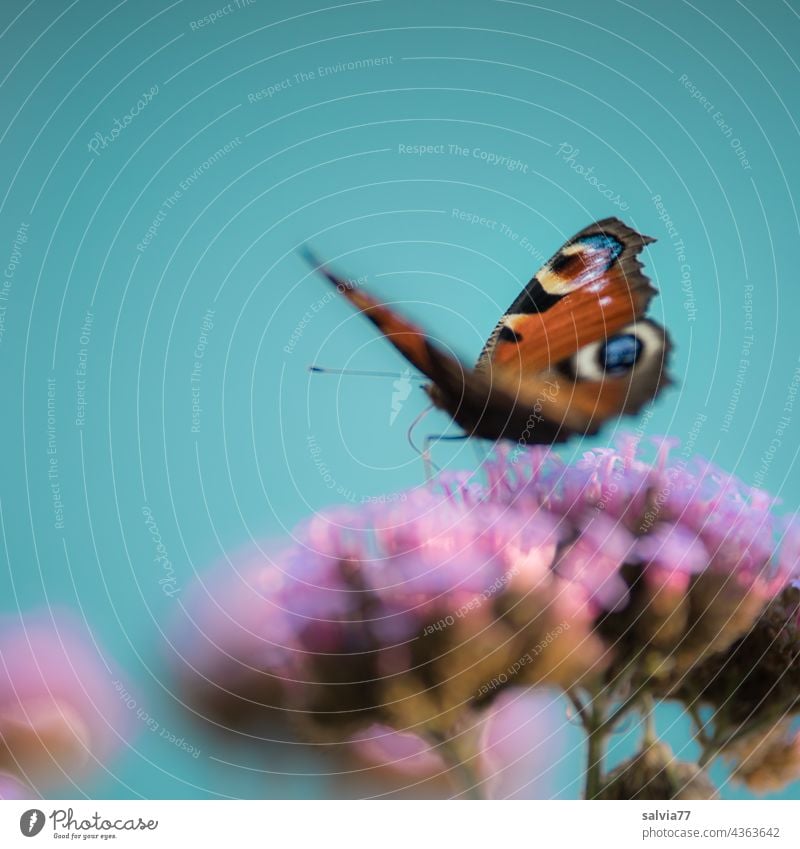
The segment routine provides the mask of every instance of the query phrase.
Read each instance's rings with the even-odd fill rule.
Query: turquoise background
[[[296,255],[304,242],[415,318],[470,360],[520,286],[563,240],[593,219],[616,214],[659,241],[647,251],[647,270],[662,293],[650,311],[673,335],[675,386],[662,395],[647,418],[611,426],[591,444],[613,443],[616,430],[636,427],[684,438],[696,430],[696,449],[731,471],[782,496],[786,511],[800,508],[799,408],[780,424],[798,365],[798,152],[800,3],[569,0],[559,3],[374,0],[327,6],[321,1],[244,3],[202,28],[195,22],[225,6],[214,2],[3,0],[0,10],[0,75],[4,118],[0,138],[0,265],[7,270],[21,224],[28,228],[4,301],[0,362],[5,409],[0,419],[2,527],[0,602],[8,612],[60,605],[76,609],[124,668],[138,699],[159,722],[202,749],[197,760],[144,728],[106,774],[69,791],[97,797],[329,796],[337,783],[311,755],[225,747],[188,724],[175,698],[161,648],[191,576],[251,541],[279,537],[313,509],[413,486],[422,480],[422,466],[404,436],[425,400],[415,388],[392,423],[392,380],[309,376],[308,364],[397,371],[404,363],[348,305],[330,300],[314,309],[327,290]],[[54,424],[64,522],[57,524],[48,475],[47,380],[55,380]],[[574,796],[581,762],[576,731],[568,729],[552,795]],[[173,567],[175,595],[167,596],[142,510],[149,506]],[[89,141],[110,131],[154,85],[159,90],[116,137],[94,154]],[[440,465],[475,466],[473,446],[435,448]],[[86,349],[85,419],[78,425],[78,367]],[[379,57],[383,62],[321,75],[317,68]],[[480,159],[480,150],[520,162],[513,170]],[[460,221],[454,209],[498,222],[495,228]],[[400,146],[443,145],[444,153],[405,154]],[[192,379],[199,340],[205,344],[194,397]],[[141,242],[161,209],[164,217],[148,245]],[[444,432],[447,422],[433,415],[424,432]],[[179,186],[221,150],[185,191]],[[589,443],[575,442],[562,451],[576,457]],[[87,311],[93,315],[89,340],[81,340]],[[273,96],[248,97],[278,84]]]

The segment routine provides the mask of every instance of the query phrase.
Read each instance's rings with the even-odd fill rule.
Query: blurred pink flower
[[[476,734],[478,741],[470,766],[488,798],[544,799],[552,797],[557,791],[557,763],[566,747],[569,734],[565,702],[561,700],[557,691],[545,688],[527,691],[514,689],[503,692],[469,732]],[[440,776],[452,768],[442,756],[440,748],[413,733],[396,731],[389,727],[375,724],[358,732],[351,740],[355,753],[366,763],[387,768],[396,774],[407,777],[409,781]]]
[[[376,723],[358,731],[353,735],[350,741],[356,754],[367,763],[391,769],[395,773],[415,778],[436,776],[448,768],[434,746],[415,733],[395,730],[388,726]]]
[[[374,714],[381,706],[379,690],[419,662],[420,636],[426,629],[470,622],[484,641],[504,620],[499,611],[515,590],[526,604],[513,603],[509,619],[518,630],[525,616],[553,628],[552,614],[560,605],[559,620],[580,625],[560,648],[588,647],[589,669],[598,656],[590,634],[592,617],[630,607],[631,588],[638,586],[636,603],[654,616],[646,622],[672,641],[675,627],[698,629],[691,616],[699,603],[718,644],[736,637],[797,568],[797,533],[791,530],[777,559],[782,527],[771,511],[771,499],[702,460],[680,457],[671,464],[672,441],[660,438],[655,463],[641,460],[636,440],[624,438],[619,450],[595,449],[570,466],[547,448],[512,449],[499,447],[481,471],[487,482],[462,474],[442,473],[432,486],[411,490],[392,503],[330,509],[297,528],[294,545],[273,554],[254,552],[197,589],[189,609],[196,620],[179,643],[194,682],[217,700],[232,696],[241,709],[249,702],[314,712],[308,697],[317,684],[348,689],[331,667],[350,665],[361,687],[361,695],[340,712]],[[639,570],[631,584],[630,566]],[[476,609],[469,618],[457,614]]]
[[[595,449],[569,465],[547,448],[500,447],[475,475],[443,473],[430,485],[401,493],[389,502],[329,509],[301,524],[291,545],[238,556],[196,586],[187,604],[188,618],[176,644],[187,701],[200,713],[236,729],[259,713],[288,722],[310,737],[344,740],[356,735],[361,748],[409,773],[437,768],[437,742],[457,738],[465,723],[471,727],[502,703],[495,699],[508,688],[550,684],[565,690],[602,685],[624,669],[661,696],[674,697],[686,672],[727,647],[749,630],[766,605],[798,572],[800,536],[796,526],[772,515],[773,500],[703,460],[678,454],[671,440],[659,439],[653,462],[642,460],[638,441],[626,437],[618,449]],[[631,670],[625,664],[646,654],[651,667]]]
[[[624,435],[617,450],[602,448],[586,452],[580,460],[568,466],[552,450],[535,446],[522,453],[500,446],[486,467],[490,484],[486,497],[495,502],[513,505],[539,505],[562,517],[578,517],[578,521],[601,514],[636,535],[637,541],[632,561],[654,563],[660,568],[694,575],[709,567],[735,576],[738,581],[757,585],[767,598],[785,584],[800,569],[800,530],[797,523],[775,515],[772,511],[775,501],[762,490],[752,487],[700,457],[673,456],[677,441],[660,436],[652,440],[658,448],[655,462],[642,460],[639,440]],[[617,554],[622,554],[621,539],[617,544]]]
[[[602,647],[588,634],[594,607],[586,593],[553,570],[559,544],[568,529],[545,509],[523,517],[501,504],[477,503],[471,507],[456,495],[419,488],[394,505],[329,511],[314,517],[296,531],[294,545],[271,556],[255,552],[236,559],[234,573],[230,568],[193,589],[187,604],[190,618],[180,639],[181,671],[193,704],[224,722],[233,722],[265,707],[280,708],[290,720],[355,729],[382,722],[398,727],[450,725],[460,711],[467,710],[510,677],[518,683],[581,677],[596,663]],[[531,651],[557,627],[562,645],[559,651]],[[571,653],[576,660],[569,668],[560,662]],[[569,649],[582,644],[581,654]],[[507,623],[501,607],[509,608]],[[524,629],[514,624],[524,617]]]
[[[496,799],[551,799],[561,788],[559,762],[569,750],[572,731],[567,718],[566,700],[558,691],[551,688],[536,688],[528,691],[513,689],[500,694],[485,722],[480,750],[481,766],[480,771],[486,778],[488,798]]]
[[[652,643],[672,653],[676,675],[705,656],[724,649],[748,630],[768,602],[799,573],[800,546],[797,522],[773,514],[774,499],[700,457],[676,453],[677,440],[655,437],[656,455],[653,463],[644,461],[639,440],[625,435],[618,450],[603,448],[586,452],[580,460],[568,466],[548,448],[536,447],[520,453],[502,446],[487,466],[489,485],[485,499],[530,511],[540,507],[589,529],[602,516],[602,529],[578,538],[562,559],[573,581],[581,583],[602,609],[629,614],[618,625],[627,637],[636,636],[640,643]],[[629,552],[625,553],[625,530],[636,537]],[[621,571],[613,566],[618,557],[629,567]]]
[[[119,742],[127,723],[126,711],[115,690],[114,675],[86,633],[78,624],[62,616],[55,619],[49,614],[8,619],[0,623],[0,772],[7,773],[2,792],[12,792],[17,778],[34,787],[74,779],[85,770],[104,766],[110,754]]]
[[[38,795],[29,787],[8,774],[0,773],[0,800],[19,800],[36,798]]]

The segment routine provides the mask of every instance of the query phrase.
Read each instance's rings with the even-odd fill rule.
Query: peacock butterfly
[[[423,387],[434,405],[448,413],[467,434],[494,440],[505,439],[535,443],[559,443],[577,434],[595,434],[606,421],[623,414],[634,414],[670,382],[665,368],[671,345],[666,329],[644,315],[656,291],[642,271],[639,253],[655,239],[641,235],[616,218],[607,218],[589,225],[567,241],[527,284],[493,330],[473,368],[466,365],[439,346],[426,332],[364,291],[362,287],[333,273],[306,249],[305,256],[357,308],[372,321],[392,345],[431,381]]]

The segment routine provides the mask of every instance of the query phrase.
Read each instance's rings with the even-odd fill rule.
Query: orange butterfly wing
[[[639,254],[652,239],[636,232],[617,219],[605,219],[589,226],[564,245],[536,275],[499,322],[478,360],[477,369],[491,372],[493,379],[508,386],[519,385],[521,395],[541,394],[542,380],[558,380],[559,392],[547,398],[547,415],[570,429],[592,433],[609,417],[638,410],[669,382],[663,369],[671,346],[664,329],[643,316],[656,291],[643,274]],[[590,352],[602,357],[611,341],[634,350],[634,345],[641,347],[637,361],[617,374],[587,368],[592,380],[584,373],[569,373],[571,357],[580,362]],[[638,341],[625,343],[627,337]]]

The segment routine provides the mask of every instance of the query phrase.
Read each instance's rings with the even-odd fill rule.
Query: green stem
[[[600,731],[594,731],[588,735],[588,748],[585,799],[593,799],[597,797],[602,785],[602,765],[605,747],[605,734]]]
[[[603,764],[608,736],[619,721],[635,706],[641,704],[643,709],[644,734],[643,749],[656,743],[656,735],[653,697],[642,687],[637,687],[610,715],[606,715],[604,702],[596,695],[591,704],[591,710],[583,709],[584,727],[587,733],[587,760],[585,790],[585,799],[595,798],[601,790],[603,781]]]
[[[436,747],[446,764],[460,794],[469,799],[486,799],[482,790],[482,779],[473,766],[474,757],[465,758],[461,751],[462,747],[457,741],[456,737],[446,737],[432,734]]]
[[[585,787],[585,796],[586,800],[596,798],[601,790],[603,777],[603,763],[609,726],[604,714],[604,710],[596,695],[592,702],[590,714],[584,721],[587,734],[587,757]]]
[[[688,705],[687,710],[694,723],[696,736],[701,745],[704,750],[712,743],[705,729],[707,724],[703,720],[696,703],[693,702]]]
[[[586,708],[578,695],[573,690],[567,690],[566,694],[575,709],[577,717],[582,721],[584,720],[584,715]]]
[[[655,707],[652,695],[647,694],[642,697],[643,707],[643,719],[644,729],[642,750],[647,749],[654,745],[657,741],[655,722]]]
[[[634,705],[642,700],[643,696],[642,689],[638,688],[627,697],[618,708],[613,711],[611,715],[603,720],[600,731],[610,732],[614,726]]]

